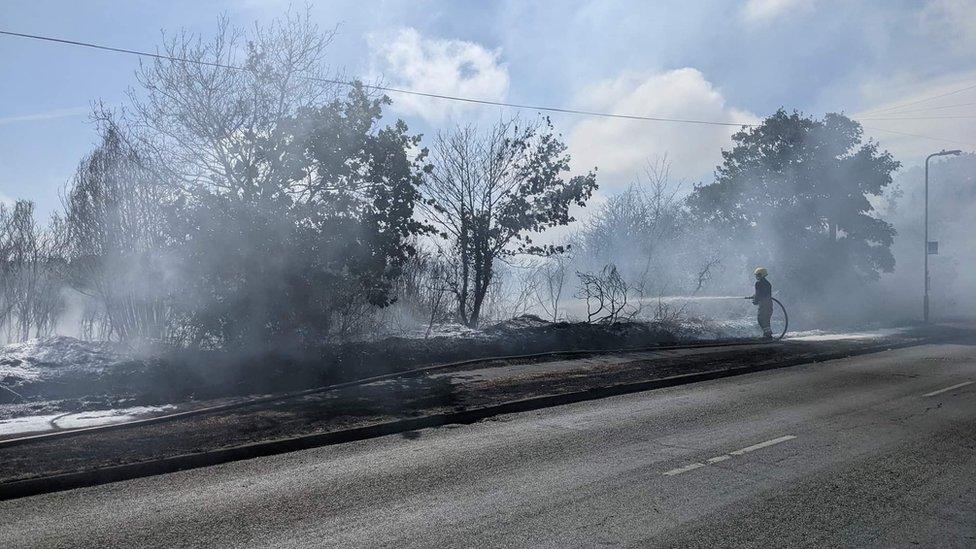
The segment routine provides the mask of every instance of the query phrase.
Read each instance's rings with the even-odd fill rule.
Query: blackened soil
[[[407,370],[428,365],[488,357],[540,353],[556,350],[609,349],[673,343],[679,340],[671,327],[657,323],[630,322],[608,325],[558,322],[553,324],[534,317],[523,317],[488,329],[483,334],[463,337],[401,338],[397,337],[301,350],[235,351],[172,351],[150,361],[127,363],[95,377],[60,378],[56,381],[24,385],[17,390],[28,402],[19,402],[12,394],[0,392],[0,405],[15,406],[2,415],[28,415],[19,410],[71,412],[142,405],[156,405],[298,390]]]
[[[479,408],[545,395],[572,393],[597,388],[637,383],[681,374],[748,367],[762,368],[807,363],[923,342],[923,338],[906,336],[884,340],[858,341],[800,342],[715,348],[691,353],[647,353],[616,361],[584,360],[569,363],[574,370],[537,375],[496,375],[490,378],[441,372],[437,375],[412,377],[248,407],[169,422],[116,430],[90,433],[10,447],[0,446],[0,484],[10,481],[151,460],[292,437],[335,431],[424,415]],[[532,365],[519,371],[532,374]],[[423,435],[415,432],[402,435],[416,437]]]

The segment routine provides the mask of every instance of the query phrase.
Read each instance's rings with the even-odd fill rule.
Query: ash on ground
[[[227,350],[170,349],[149,355],[115,343],[86,341],[68,337],[53,337],[6,345],[0,349],[0,420],[19,418],[50,418],[95,411],[104,417],[125,415],[179,403],[295,390],[410,369],[426,365],[489,357],[539,353],[558,350],[599,350],[640,347],[694,340],[754,336],[750,322],[715,322],[690,320],[679,323],[643,322],[619,322],[611,324],[591,324],[575,322],[550,322],[534,315],[524,315],[477,330],[457,325],[447,325],[404,331],[400,335],[302,350],[272,350],[244,355]]]

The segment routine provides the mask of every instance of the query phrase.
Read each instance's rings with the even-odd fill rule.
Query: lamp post
[[[929,291],[930,283],[929,279],[928,258],[930,254],[928,231],[928,190],[929,160],[934,157],[941,156],[958,155],[962,152],[959,150],[944,150],[928,155],[925,161],[924,211],[924,280],[924,290],[923,311],[925,324],[929,322]]]

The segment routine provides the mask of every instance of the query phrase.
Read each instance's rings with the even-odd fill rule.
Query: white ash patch
[[[117,423],[129,421],[175,409],[173,405],[161,406],[139,406],[126,408],[90,411],[67,414],[50,414],[18,417],[0,420],[0,436],[8,436],[22,434],[72,429]]]
[[[90,342],[64,336],[58,336],[30,340],[25,342],[9,344],[0,348],[0,382],[9,387],[16,387],[25,383],[41,381],[67,374],[100,374],[118,363],[128,361],[132,358],[119,345],[106,342]]]

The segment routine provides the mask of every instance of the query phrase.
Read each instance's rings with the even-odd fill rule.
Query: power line
[[[976,118],[976,115],[948,115],[946,116],[926,116],[904,117],[871,117],[857,118],[857,120],[868,121],[897,120],[944,120],[967,119],[971,119]]]
[[[362,83],[317,77],[302,76],[309,80],[338,85],[351,86],[359,85],[365,88],[387,92],[492,106],[590,116],[631,120],[739,127],[756,127],[758,124],[647,116],[601,112],[576,109],[521,104],[461,97]],[[218,68],[248,72],[244,67],[200,60],[183,58],[155,53],[46,36],[13,32],[0,29],[0,35],[4,35],[89,48],[177,62],[196,64]],[[873,112],[882,112],[943,97],[976,88],[976,84],[968,87]],[[927,139],[976,146],[969,143],[898,131],[865,127],[872,130]],[[893,120],[896,118],[865,118],[865,120]]]
[[[971,147],[976,147],[976,144],[955,140],[941,138],[918,134],[887,129],[865,126],[861,126],[865,129],[884,132],[894,134],[919,138],[964,145]]]
[[[755,127],[757,124],[690,119],[611,113],[565,108],[503,102],[455,96],[398,88],[317,77],[303,76],[307,80],[346,86],[360,85],[365,88],[387,92],[492,106],[599,117],[645,121],[680,123],[736,127]],[[239,71],[250,71],[244,67],[200,60],[189,59],[161,54],[46,36],[29,34],[0,30],[0,34],[10,36],[84,47],[157,59],[196,64]]]
[[[895,110],[905,107],[953,95],[964,92],[969,90],[976,89],[976,83],[965,87],[948,92],[920,99],[881,109],[876,109],[862,114],[866,116],[873,114],[878,114]]]
[[[903,110],[890,114],[898,114],[898,115],[936,110],[961,107],[970,106],[976,105],[976,102],[970,102],[966,103],[960,103],[948,105],[944,105],[929,107],[925,107],[917,109]]]

